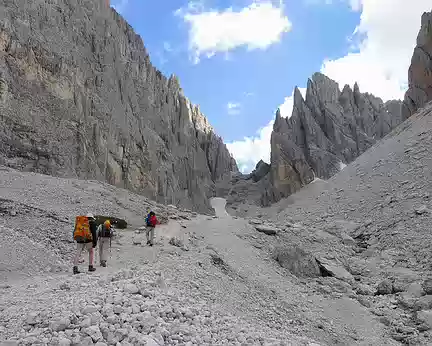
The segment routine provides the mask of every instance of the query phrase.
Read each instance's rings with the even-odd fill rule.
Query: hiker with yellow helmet
[[[97,231],[99,243],[99,254],[100,264],[102,267],[106,267],[107,263],[108,245],[110,248],[111,244],[112,232],[111,224],[110,220],[106,220],[104,223],[98,226]]]

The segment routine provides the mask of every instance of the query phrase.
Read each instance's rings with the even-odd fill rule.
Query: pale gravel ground
[[[289,275],[276,264],[270,256],[249,242],[248,237],[255,236],[256,232],[245,220],[232,218],[224,211],[224,200],[214,200],[218,218],[169,209],[165,213],[175,220],[158,228],[158,244],[152,248],[132,244],[145,242],[145,234],[135,234],[135,229],[140,225],[150,202],[141,197],[94,182],[71,181],[8,170],[0,171],[2,204],[1,250],[3,283],[0,301],[0,337],[21,339],[21,344],[58,344],[66,338],[73,344],[86,344],[89,340],[87,333],[95,333],[94,340],[98,340],[99,334],[88,329],[83,307],[96,304],[93,330],[99,328],[105,341],[112,345],[121,340],[122,335],[110,335],[110,329],[132,329],[139,332],[141,340],[148,332],[155,341],[163,345],[207,345],[273,345],[306,345],[317,339],[321,345],[384,344],[389,340],[383,327],[375,321],[369,312],[353,300],[326,298],[311,289],[306,282]],[[95,275],[72,276],[70,262],[75,244],[71,242],[72,215],[81,214],[89,210],[95,213],[112,214],[131,220],[134,225],[128,230],[118,231],[119,235],[114,241],[108,268],[97,268]],[[127,311],[118,318],[107,313],[112,296],[124,296],[120,306]],[[175,307],[196,311],[193,316],[185,320],[164,314],[164,309]],[[130,295],[124,292],[124,285],[130,280],[141,289],[142,294]],[[147,311],[161,319],[148,326],[141,320]],[[162,272],[167,289],[160,289],[156,283],[157,272]],[[20,243],[16,260],[4,255],[7,249],[14,249]],[[130,337],[122,340],[121,345],[146,343]],[[179,339],[178,321],[187,325],[188,330]],[[62,318],[69,318],[70,324],[64,329],[55,324]],[[172,236],[180,240],[179,248],[168,244]],[[136,314],[128,309],[133,302],[138,304],[140,311]],[[153,310],[140,309],[150,303]],[[4,270],[8,268],[15,268],[13,273]],[[111,281],[112,275],[121,279]],[[13,228],[14,237],[8,236]],[[19,190],[25,184],[26,191]],[[130,278],[125,281],[122,275]]]
[[[396,345],[400,342],[413,345],[427,345],[430,339],[428,321],[421,319],[432,307],[421,286],[430,274],[431,247],[429,203],[432,132],[429,115],[421,115],[410,120],[328,182],[319,181],[271,208],[255,210],[243,205],[245,213],[277,228],[277,236],[270,236],[257,232],[247,219],[232,217],[225,212],[223,199],[211,200],[218,217],[203,216],[154,204],[142,197],[105,184],[54,178],[28,173],[20,173],[4,168],[0,172],[0,276],[0,338],[14,338],[23,344],[72,345],[100,343],[123,345],[240,345],[279,344],[306,345],[316,339],[322,345]],[[100,268],[92,275],[72,276],[70,262],[74,247],[71,238],[74,215],[90,211],[127,218],[132,227],[120,233],[114,242],[108,268]],[[336,277],[297,277],[278,265],[273,256],[275,249],[293,244],[300,246],[332,268]],[[158,229],[158,244],[152,248],[136,245],[146,237],[135,232],[149,207],[173,219]],[[383,278],[389,278],[402,292],[379,296],[372,295]],[[421,205],[427,210],[420,215],[415,212]],[[173,236],[178,247],[168,242]]]
[[[431,203],[432,189],[431,171],[432,165],[432,104],[402,124],[383,140],[378,143],[341,172],[327,181],[317,181],[293,195],[269,208],[258,208],[248,205],[238,205],[237,210],[229,209],[230,213],[248,218],[267,220],[283,230],[277,244],[299,244],[316,255],[331,258],[344,267],[355,276],[356,282],[374,290],[381,281],[388,278],[401,292],[381,296],[357,295],[356,299],[360,301],[387,326],[390,333],[395,339],[413,345],[429,345],[432,341],[430,331],[432,320],[426,321],[420,316],[431,313],[432,304],[428,303],[432,296],[422,289],[431,277],[432,261]],[[346,234],[357,238],[353,246],[341,245]],[[299,227],[293,227],[289,224],[301,223]],[[271,247],[263,250],[271,251]]]
[[[239,302],[221,299],[222,287],[232,286],[231,280],[248,296],[250,288],[223,272],[211,263],[207,245],[201,235],[209,224],[218,225],[218,219],[202,215],[195,217],[193,213],[155,205],[141,197],[100,183],[52,178],[35,174],[21,173],[4,168],[0,171],[1,189],[0,249],[2,281],[0,303],[0,339],[12,339],[28,345],[86,345],[97,341],[109,344],[133,345],[238,345],[247,344],[280,345],[308,345],[311,339],[295,334],[296,330],[280,330],[271,325],[265,325],[248,315],[253,306],[241,309],[233,309]],[[97,273],[72,276],[70,262],[75,248],[71,240],[74,215],[85,213],[90,210],[97,214],[114,214],[127,219],[133,225],[127,230],[119,230],[113,245],[108,268],[97,267]],[[152,248],[132,244],[145,244],[145,235],[134,232],[142,222],[148,207],[173,219],[168,225],[160,225],[157,230],[158,244]],[[133,282],[141,291],[137,294],[129,294],[125,284]],[[93,316],[89,325],[85,316],[88,312],[84,308],[89,306]],[[173,236],[182,244],[177,248],[168,243]],[[166,286],[161,288],[157,273],[161,273]],[[267,306],[269,300],[263,297],[263,307]],[[124,330],[128,331],[129,337],[123,336]],[[111,305],[114,299],[115,314]],[[80,267],[85,270],[86,262]]]

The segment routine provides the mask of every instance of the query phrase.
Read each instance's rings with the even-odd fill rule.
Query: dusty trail
[[[76,294],[93,286],[95,292],[85,297],[88,304],[92,303],[100,285],[116,284],[122,293],[123,287],[118,279],[135,282],[151,287],[160,273],[169,291],[181,296],[210,304],[213,312],[219,314],[227,314],[254,326],[271,339],[288,340],[290,345],[307,345],[313,340],[319,340],[321,345],[392,345],[397,343],[389,340],[383,327],[370,312],[353,299],[342,297],[338,299],[326,298],[316,292],[308,282],[290,275],[277,264],[269,253],[251,244],[257,237],[257,231],[244,219],[231,217],[225,210],[226,200],[218,198],[210,200],[217,217],[200,215],[172,220],[167,224],[158,226],[156,233],[156,243],[154,247],[145,246],[146,238],[144,233],[135,233],[144,217],[139,215],[137,207],[129,203],[137,197],[121,197],[117,194],[113,201],[121,201],[121,208],[125,208],[132,222],[127,230],[118,230],[119,235],[113,242],[107,269],[97,266],[97,272],[90,274],[85,272],[87,261],[80,265],[83,275],[72,276],[70,259],[73,253],[74,243],[68,243],[69,257],[63,263],[66,273],[49,272],[41,276],[36,273],[29,278],[16,278],[6,281],[9,286],[2,289],[0,301],[0,309],[6,311],[4,320],[0,319],[0,326],[4,326],[5,333],[10,337],[28,313],[45,309],[55,301],[70,301],[71,307],[80,304],[76,297],[70,299],[68,292]],[[56,213],[70,212],[70,205],[62,205],[51,199],[44,207],[56,206]],[[28,221],[14,217],[5,222],[16,225]],[[64,227],[65,238],[71,237],[70,227]],[[174,237],[179,241],[178,247],[171,245],[169,240]],[[47,197],[42,193],[38,193],[40,203]],[[59,313],[53,305],[51,315]],[[48,184],[47,188],[56,190],[54,184]],[[91,194],[97,187],[84,190]],[[95,263],[98,264],[98,254],[96,250]],[[37,217],[38,222],[43,219],[43,215]],[[105,196],[104,204],[111,199]],[[19,179],[13,179],[14,183],[19,184]],[[76,198],[84,199],[80,193]],[[86,210],[97,210],[89,206]],[[25,198],[33,193],[27,192]],[[40,265],[45,266],[43,260]]]

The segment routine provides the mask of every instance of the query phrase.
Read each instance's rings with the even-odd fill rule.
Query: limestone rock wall
[[[409,88],[405,95],[403,106],[403,116],[405,120],[416,112],[420,108],[424,107],[428,102],[432,100],[432,12],[422,14],[421,25],[417,40],[408,74],[409,84]]]
[[[305,100],[297,88],[294,93],[294,106],[292,116],[288,118],[283,118],[277,113],[271,140],[271,183],[275,200],[285,197],[295,192],[315,178],[327,179],[341,170],[343,166],[351,162],[402,122],[401,107],[401,101],[390,101],[385,103],[380,99],[368,93],[361,93],[356,83],[353,90],[347,84],[341,92],[338,84],[321,73],[315,73],[308,82]]]
[[[103,1],[74,0],[40,1],[15,0],[1,2],[0,7],[0,163],[25,171],[32,171],[57,176],[100,180],[141,193],[160,202],[179,205],[200,211],[208,211],[210,207],[206,198],[214,193],[214,182],[227,172],[237,171],[237,166],[220,137],[216,135],[199,108],[191,104],[183,94],[177,78],[173,75],[168,79],[152,66],[142,40],[122,18]]]

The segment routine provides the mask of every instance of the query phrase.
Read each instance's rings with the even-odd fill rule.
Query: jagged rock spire
[[[423,14],[421,20],[421,27],[417,39],[417,45],[415,47],[408,74],[409,88],[406,92],[402,109],[402,115],[404,119],[408,118],[415,113],[418,109],[423,107],[427,103],[432,100],[432,11]]]
[[[354,86],[354,96],[349,86],[345,86],[342,94],[337,83],[321,73],[315,73],[308,82],[305,101],[297,86],[294,91],[294,109],[293,116],[287,120],[283,119],[277,111],[271,145],[271,165],[273,193],[276,198],[285,197],[294,192],[315,177],[327,179],[341,170],[342,165],[352,161],[390,131],[401,122],[400,112],[396,106],[402,104],[397,101],[385,104],[379,99],[369,94],[361,94],[357,82]]]

